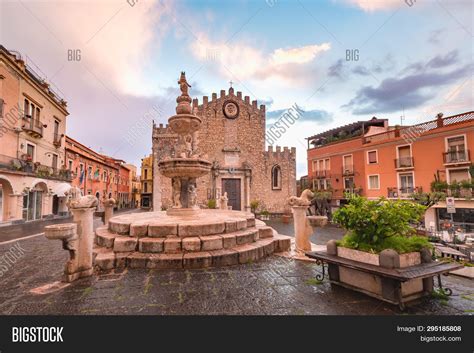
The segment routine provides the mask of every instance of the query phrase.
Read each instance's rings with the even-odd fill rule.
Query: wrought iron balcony
[[[330,176],[330,171],[328,170],[316,170],[314,174],[314,177],[317,178],[329,178]]]
[[[344,194],[349,194],[362,195],[362,193],[363,189],[361,188],[356,187],[354,188],[345,188],[344,190]]]
[[[388,187],[387,190],[387,194],[388,198],[406,198],[410,196],[411,194],[416,193],[421,193],[422,191],[422,187],[418,187],[411,186],[407,187],[403,187],[399,188],[393,187]]]
[[[0,170],[27,174],[41,178],[60,180],[67,181],[72,181],[74,174],[70,170],[64,169],[55,168],[35,163],[30,160],[27,155],[23,155],[21,159],[14,158],[9,156],[0,155]]]
[[[56,133],[54,133],[53,142],[53,143],[56,147],[60,147],[62,143],[62,139],[63,135]]]
[[[38,120],[34,119],[29,115],[24,115],[23,119],[22,129],[28,134],[32,136],[37,138],[41,138],[43,135],[43,124]]]
[[[354,166],[352,165],[344,165],[342,168],[342,175],[345,176],[349,176],[354,175]]]
[[[444,164],[459,164],[470,163],[470,151],[468,150],[459,150],[457,151],[450,151],[443,153],[443,156]]]
[[[413,157],[401,157],[403,158],[398,158],[394,160],[395,162],[395,167],[396,169],[400,169],[413,168],[414,166],[414,161]]]

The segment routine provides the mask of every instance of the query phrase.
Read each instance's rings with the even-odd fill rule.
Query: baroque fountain
[[[252,213],[222,209],[201,209],[197,203],[197,188],[196,179],[210,173],[212,163],[198,149],[198,136],[201,120],[192,110],[191,104],[192,100],[188,93],[189,86],[183,71],[178,82],[182,94],[177,99],[176,115],[169,118],[169,127],[179,136],[174,155],[163,158],[159,163],[159,172],[172,180],[173,206],[166,211],[157,211],[122,215],[111,218],[107,224],[96,229],[93,253],[95,268],[99,270],[109,270],[122,267],[139,268],[197,268],[222,266],[249,263],[278,252],[288,251],[290,247],[290,237],[278,234],[275,230],[256,219]]]

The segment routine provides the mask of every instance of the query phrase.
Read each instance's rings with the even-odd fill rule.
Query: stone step
[[[138,239],[138,251],[146,253],[186,253],[191,252],[210,251],[231,248],[240,245],[252,243],[258,240],[259,234],[258,230],[255,228],[251,228],[230,233],[197,237],[187,237],[183,238],[177,237],[159,238],[147,237]],[[128,251],[131,249],[126,247],[123,251]]]
[[[244,244],[225,249],[224,248],[215,250],[183,253],[145,253],[136,251],[132,252],[121,252],[117,253],[109,249],[97,251],[94,262],[94,266],[100,270],[109,270],[115,268],[121,268],[125,266],[132,268],[142,268],[173,269],[180,268],[193,269],[211,267],[217,267],[251,263],[271,255],[279,249],[289,250],[285,246],[292,238],[279,235],[277,239],[269,238],[260,239],[250,244]]]
[[[107,227],[108,226],[101,226],[96,229],[95,234],[95,244],[100,245],[98,246],[109,248],[113,248],[115,238],[122,235],[110,232]]]
[[[257,227],[259,234],[259,238],[263,239],[264,238],[268,238],[273,237],[274,233],[273,228],[272,228],[268,226],[257,226]]]
[[[209,220],[198,220],[186,222],[179,224],[168,221],[145,222],[145,221],[134,222],[120,218],[114,218],[109,221],[109,230],[111,234],[127,235],[139,238],[143,237],[164,238],[172,236],[177,236],[181,238],[190,237],[197,237],[220,234],[227,233],[231,233],[253,227],[255,227],[255,219],[251,217],[239,219],[223,219],[215,221]]]

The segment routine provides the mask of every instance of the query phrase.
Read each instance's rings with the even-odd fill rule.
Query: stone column
[[[97,207],[92,207],[88,208],[70,208],[73,216],[73,222],[77,224],[77,233],[78,237],[77,242],[77,255],[75,260],[73,273],[67,276],[67,280],[68,282],[84,277],[92,275],[93,271],[92,263],[93,259],[92,252],[94,236],[93,229],[93,215]]]
[[[309,206],[292,206],[292,210],[294,222],[296,253],[303,254],[307,251],[311,251],[311,244],[309,239],[313,232],[313,228],[310,226],[309,222],[306,217],[306,212]]]
[[[251,211],[250,206],[250,176],[246,171],[245,176],[245,205],[244,207],[245,211],[249,212]]]
[[[108,224],[111,217],[112,218],[113,217],[115,202],[115,200],[113,199],[108,199],[103,203],[104,209],[104,225]]]

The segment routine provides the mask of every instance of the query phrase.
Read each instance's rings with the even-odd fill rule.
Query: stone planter
[[[336,246],[335,241],[330,241],[327,246],[327,253],[343,259],[351,260],[361,264],[360,269],[358,265],[352,266],[346,266],[335,264],[329,264],[328,269],[329,277],[332,282],[364,293],[371,296],[393,303],[408,302],[426,295],[432,292],[433,288],[433,282],[432,278],[418,278],[399,283],[383,275],[384,269],[393,270],[412,267],[431,261],[430,253],[412,252],[411,253],[399,254],[393,250],[389,249],[383,251],[379,254],[375,254],[347,248]],[[368,271],[364,268],[364,264],[380,267],[380,274],[376,271]]]
[[[290,221],[292,217],[292,215],[290,214],[283,214],[281,217],[282,224],[283,223],[288,224]]]

